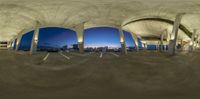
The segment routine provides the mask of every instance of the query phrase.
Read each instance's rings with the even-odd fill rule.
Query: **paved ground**
[[[17,52],[0,51],[0,99],[199,99],[200,97],[200,61],[200,52],[189,53],[181,53],[175,56],[171,57],[163,53],[155,52],[132,52],[125,56],[118,53],[104,53],[100,59],[100,53],[87,53],[83,55],[76,53],[50,53],[48,56],[47,53],[38,53],[32,56],[28,55],[27,53],[21,52],[15,53]]]

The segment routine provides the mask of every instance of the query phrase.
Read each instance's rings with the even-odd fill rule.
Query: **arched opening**
[[[56,27],[48,27],[44,28],[41,28],[40,31],[38,39],[39,41],[38,40],[38,45],[37,47],[38,51],[53,51],[66,50],[73,49],[73,45],[77,45],[77,40],[75,31],[68,29]]]
[[[122,31],[124,32],[124,36],[126,45],[128,51],[131,51],[136,49],[135,41],[132,37],[131,33],[127,31]]]
[[[73,50],[75,45],[77,45],[77,43],[76,32],[72,30],[64,28],[54,27],[44,27],[46,28],[41,28],[39,32],[37,48],[38,51],[56,51],[56,52],[60,50]],[[22,37],[19,49],[22,50],[26,51],[30,50],[31,43],[34,30],[23,35],[23,37]]]
[[[84,33],[84,40],[85,50],[88,51],[97,50],[97,52],[100,48],[100,50],[105,49],[107,49],[109,51],[120,51],[121,47],[120,41],[120,37],[119,33],[120,35],[118,28],[110,27],[93,27],[95,28],[90,28],[85,30]],[[135,50],[136,48],[135,43],[130,33],[126,31],[122,31],[124,32],[124,36],[127,49],[130,50]]]
[[[158,50],[157,45],[153,44],[148,44],[147,46],[147,50]]]
[[[114,50],[118,51],[121,46],[120,44],[119,31],[117,28],[109,27],[93,27],[95,28],[90,28],[85,30],[84,33],[84,42],[85,50],[88,51],[97,50],[97,51],[105,49],[108,50]]]
[[[30,50],[32,39],[34,31],[29,31],[31,32],[26,33],[23,35],[19,45],[19,50],[28,51]]]

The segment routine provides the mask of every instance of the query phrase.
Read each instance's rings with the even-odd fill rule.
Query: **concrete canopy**
[[[179,13],[186,13],[183,18],[181,24],[185,26],[187,30],[191,32],[195,29],[199,29],[200,25],[200,4],[199,0],[0,0],[0,41],[9,41],[18,34],[21,30],[28,31],[34,28],[37,21],[40,22],[41,27],[55,26],[58,27],[68,27],[72,28],[77,25],[84,22],[85,24],[85,28],[96,26],[123,26],[123,28],[142,37],[143,36],[160,36],[163,30],[167,29],[168,32],[171,33],[172,25],[164,22],[154,21],[143,21],[127,24],[128,23],[135,20],[145,18],[161,18],[173,21],[175,20],[175,16]],[[182,31],[180,31],[179,39],[190,40],[189,36],[188,36]]]

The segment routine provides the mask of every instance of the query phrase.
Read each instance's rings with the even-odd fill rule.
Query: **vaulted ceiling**
[[[133,22],[136,20],[146,18],[158,18],[173,21],[175,20],[175,16],[179,13],[186,13],[183,17],[181,24],[191,33],[194,29],[200,29],[200,0],[0,0],[0,41],[5,40],[10,40],[17,35],[20,31],[24,30],[28,31],[34,28],[38,20],[42,27],[55,26],[62,27],[71,28],[81,23],[85,22],[85,28],[99,26],[123,26],[124,29],[136,34],[142,37],[155,36],[160,36],[163,32],[165,30],[170,33],[172,30],[172,24],[165,22],[157,20],[144,20]],[[189,36],[184,31],[180,30],[179,39],[190,40]]]

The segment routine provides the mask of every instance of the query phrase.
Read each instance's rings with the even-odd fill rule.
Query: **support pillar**
[[[144,50],[147,50],[147,44],[146,43],[142,44],[144,45]]]
[[[125,54],[127,54],[127,51],[125,42],[120,42],[121,44],[122,53]]]
[[[84,53],[84,24],[86,23],[82,23],[78,25],[75,27],[75,28],[77,36],[78,41],[78,45],[79,51],[80,53]]]
[[[183,42],[183,38],[181,41],[180,39],[181,50],[183,50],[183,45],[184,47]]]
[[[13,44],[12,40],[8,42],[8,49],[11,50],[12,50],[12,44]]]
[[[195,51],[197,49],[199,36],[197,33],[197,36],[195,40]]]
[[[175,20],[172,32],[171,37],[169,44],[169,50],[168,50],[170,55],[175,55],[176,48],[176,44],[178,36],[178,32],[182,17],[184,14],[185,13],[181,13],[177,15]]]
[[[78,42],[78,46],[79,50],[80,53],[84,53],[84,42]]]
[[[32,39],[30,51],[30,55],[31,55],[35,52],[37,51],[38,38],[39,34],[39,28],[40,30],[39,25],[40,24],[37,20],[35,28]]]
[[[195,37],[197,30],[195,29],[194,28],[193,32],[190,44],[189,48],[189,52],[192,52],[194,49]]]
[[[197,42],[198,48],[199,51],[200,47],[200,39],[198,39],[198,44]]]
[[[167,52],[168,52],[169,48],[170,36],[170,34],[166,28],[165,32],[166,38],[166,45],[164,45],[164,51]]]
[[[160,45],[160,51],[162,52],[164,50],[163,47],[164,35],[165,34],[161,34],[160,40],[161,38]]]
[[[14,38],[10,40],[10,48],[8,49],[12,50],[16,50],[14,48],[15,38]]]
[[[136,50],[137,51],[139,51],[138,40],[137,35],[133,33],[131,33],[132,38],[133,38]]]
[[[157,51],[159,51],[160,47],[159,40],[158,43],[157,42],[156,47]]]
[[[119,26],[120,39],[121,46],[121,50],[123,54],[127,54],[126,43],[125,42],[124,33],[121,26],[120,28]]]
[[[164,45],[164,52],[168,51],[167,50],[167,45]]]

